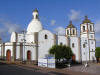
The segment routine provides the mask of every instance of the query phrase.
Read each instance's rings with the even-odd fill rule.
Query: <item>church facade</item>
[[[77,30],[76,27],[72,24],[71,20],[65,30],[66,31],[65,35],[56,35],[50,31],[48,30],[43,29],[43,27],[39,19],[39,16],[38,11],[36,8],[33,13],[32,12],[33,18],[29,24],[26,32],[20,33],[12,32],[10,42],[5,43],[1,43],[0,46],[0,58],[9,61],[38,61],[36,60],[45,58],[45,56],[49,54],[49,49],[54,45],[63,45],[70,46],[74,54],[72,58],[74,60],[79,62],[84,61],[91,61],[95,60],[95,54],[96,42],[95,37],[94,24],[86,17],[82,24],[80,26],[80,36],[79,38],[77,34]]]

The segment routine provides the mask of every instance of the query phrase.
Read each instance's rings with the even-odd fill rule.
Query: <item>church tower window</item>
[[[73,35],[75,35],[75,30],[73,30]]]
[[[38,15],[36,15],[36,19],[38,19]]]
[[[45,39],[48,39],[48,37],[45,33]]]
[[[67,30],[67,34],[69,35],[69,30]]]
[[[83,33],[85,30],[85,26],[83,26]]]
[[[94,51],[92,48],[92,53]]]
[[[92,26],[90,24],[90,31],[92,31]]]
[[[83,48],[85,48],[85,44],[83,44]]]

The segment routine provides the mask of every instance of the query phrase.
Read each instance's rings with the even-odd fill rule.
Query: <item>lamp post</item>
[[[87,60],[87,41],[86,39],[84,43],[85,45],[85,50],[86,60],[85,67],[89,66],[88,65]]]

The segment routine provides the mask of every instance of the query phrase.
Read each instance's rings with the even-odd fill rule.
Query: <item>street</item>
[[[37,72],[33,70],[24,69],[24,68],[16,66],[17,65],[10,65],[2,63],[0,63],[0,75],[47,75],[49,74],[45,74],[38,72]]]
[[[17,65],[9,64],[1,63],[0,61],[0,75],[68,75],[70,74],[66,74],[50,71],[52,72],[49,72],[41,70],[35,68],[31,68],[19,66]]]
[[[100,72],[99,71],[100,67],[95,65],[87,68],[89,69],[85,71],[84,69],[84,72],[80,72],[80,67],[82,66],[78,66],[74,67],[74,66],[69,69],[71,70],[66,69],[68,68],[63,69],[59,69],[51,70],[47,69],[49,70],[45,70],[45,68],[41,70],[41,69],[36,68],[32,67],[28,67],[11,64],[8,64],[0,62],[0,75],[99,75]],[[83,73],[87,71],[88,71],[87,73]]]

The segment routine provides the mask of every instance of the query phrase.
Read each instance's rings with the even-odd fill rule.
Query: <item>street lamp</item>
[[[88,65],[87,60],[87,41],[86,39],[84,43],[85,45],[85,49],[86,61],[85,67],[89,66]]]

